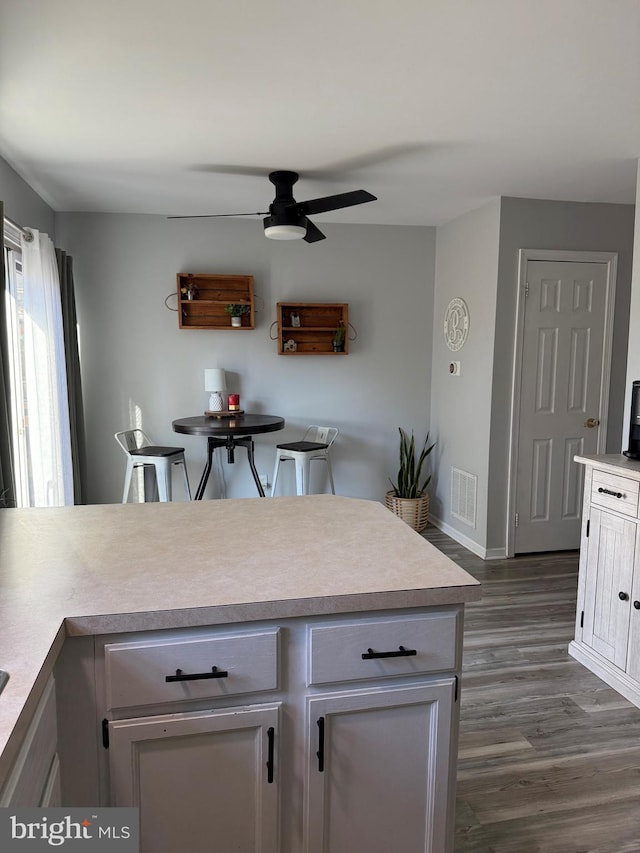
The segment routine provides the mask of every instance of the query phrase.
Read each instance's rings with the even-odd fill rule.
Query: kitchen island
[[[326,495],[184,503],[92,506],[52,509],[10,510],[0,513],[0,665],[11,677],[0,698],[0,792],[10,776],[33,717],[53,673],[56,678],[59,735],[63,744],[72,740],[65,728],[85,725],[72,719],[71,692],[95,693],[96,712],[120,750],[134,719],[178,718],[196,730],[204,716],[251,708],[266,718],[264,748],[270,750],[266,798],[259,799],[267,850],[295,850],[291,835],[304,830],[304,848],[312,851],[318,832],[344,832],[342,825],[327,825],[317,801],[331,801],[328,768],[339,763],[329,744],[324,768],[304,783],[305,794],[293,816],[276,801],[291,799],[292,780],[304,777],[303,763],[318,750],[310,740],[315,724],[300,734],[283,733],[282,746],[273,746],[273,734],[284,721],[303,730],[316,704],[336,736],[352,737],[336,721],[350,716],[329,706],[380,695],[399,701],[401,726],[436,726],[436,713],[410,718],[415,706],[443,709],[452,704],[444,730],[448,744],[428,760],[441,771],[445,764],[446,818],[438,832],[440,850],[450,849],[464,602],[480,598],[480,584],[378,503]],[[199,649],[211,643],[236,662],[239,686],[234,689],[232,667],[228,678],[167,686],[177,694],[126,697],[136,665],[153,668],[160,649],[159,667],[174,658],[175,647]],[[85,787],[100,792],[101,803],[64,802],[66,806],[123,804],[123,786],[113,788],[120,769],[97,745],[98,778]],[[233,657],[247,645],[264,664],[254,684],[251,665]],[[67,759],[71,775],[78,775],[75,756],[61,751],[63,784]],[[369,644],[351,655],[346,646],[353,637]],[[274,815],[270,822],[263,814],[267,801],[273,801]],[[371,635],[394,644],[377,650]],[[70,685],[74,672],[82,670],[82,684]],[[367,673],[357,671],[371,652]],[[423,785],[433,796],[434,778]],[[92,669],[87,657],[89,647],[96,660]],[[282,777],[273,781],[274,762]],[[397,640],[407,635],[412,648]],[[317,793],[318,777],[325,785]]]

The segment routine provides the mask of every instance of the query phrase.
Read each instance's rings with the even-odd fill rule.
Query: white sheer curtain
[[[32,230],[33,240],[29,242],[22,238],[22,247],[24,318],[24,389],[32,486],[32,505],[37,507],[71,505],[74,501],[69,415],[60,288],[54,246],[48,235]]]

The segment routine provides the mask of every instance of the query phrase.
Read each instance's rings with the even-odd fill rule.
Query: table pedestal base
[[[214,449],[219,448],[227,448],[227,460],[230,465],[235,462],[234,453],[236,446],[246,447],[249,465],[260,497],[265,497],[265,493],[259,478],[254,459],[254,443],[251,436],[238,437],[230,435],[225,438],[208,437],[207,450],[207,461],[201,478],[194,496],[194,500],[202,500],[212,467]]]

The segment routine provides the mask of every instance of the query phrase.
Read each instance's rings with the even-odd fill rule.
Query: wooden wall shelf
[[[177,277],[179,329],[231,329],[235,331],[255,329],[255,312],[253,282],[253,276],[179,273]],[[231,303],[248,305],[250,310],[247,314],[241,315],[241,327],[232,327],[230,315],[225,311],[225,306]],[[193,299],[188,297],[189,292],[193,293]]]
[[[312,355],[345,355],[349,353],[348,324],[348,303],[323,303],[279,302],[277,306],[278,341],[278,354],[289,356]],[[345,330],[344,342],[342,351],[334,351],[333,342],[336,330],[341,324]],[[298,315],[300,326],[292,324],[292,315]]]

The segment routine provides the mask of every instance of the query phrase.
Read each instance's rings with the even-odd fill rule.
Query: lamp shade
[[[224,397],[226,390],[225,370],[218,368],[213,368],[211,369],[205,369],[205,391],[210,392],[218,391]]]

